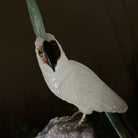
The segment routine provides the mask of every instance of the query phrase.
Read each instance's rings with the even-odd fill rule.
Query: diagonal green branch
[[[119,118],[117,114],[113,113],[105,113],[105,114],[109,120],[112,125],[119,136],[121,138],[132,138],[129,133],[125,126],[124,125]]]
[[[36,0],[26,0],[27,5],[30,17],[34,32],[37,38],[39,36],[45,39],[46,37],[45,26],[44,28],[43,20],[40,13],[39,9],[37,5]]]

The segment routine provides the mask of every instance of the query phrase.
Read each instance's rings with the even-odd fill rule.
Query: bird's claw
[[[63,116],[65,117],[60,117],[58,121],[59,122],[68,122],[70,117],[71,116]]]
[[[60,130],[64,130],[71,131],[77,130],[81,125],[77,124],[78,125],[70,124],[65,124],[61,126]]]

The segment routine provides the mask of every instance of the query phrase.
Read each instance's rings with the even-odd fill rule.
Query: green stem
[[[45,39],[46,38],[46,34],[45,29],[41,15],[39,9],[37,5],[36,0],[26,0],[27,5],[30,17],[34,32],[36,36],[37,37],[41,37]]]
[[[117,114],[113,113],[105,113],[105,114],[114,128],[119,136],[121,138],[132,138],[128,131],[124,125],[119,118]]]

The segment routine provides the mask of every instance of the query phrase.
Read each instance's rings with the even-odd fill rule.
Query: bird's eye
[[[43,57],[43,53],[41,49],[38,49],[38,53],[40,57]]]

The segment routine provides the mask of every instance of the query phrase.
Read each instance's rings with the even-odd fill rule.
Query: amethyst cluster
[[[59,118],[57,117],[51,120],[50,121],[42,131],[43,132],[39,132],[37,136],[34,138],[94,138],[94,134],[93,130],[87,123],[83,124],[82,125],[79,129],[75,130],[62,129],[60,128],[64,125],[62,124],[65,124],[64,122],[59,122]],[[66,125],[73,125],[77,123],[79,121],[74,121],[76,122],[67,122],[66,121]]]

